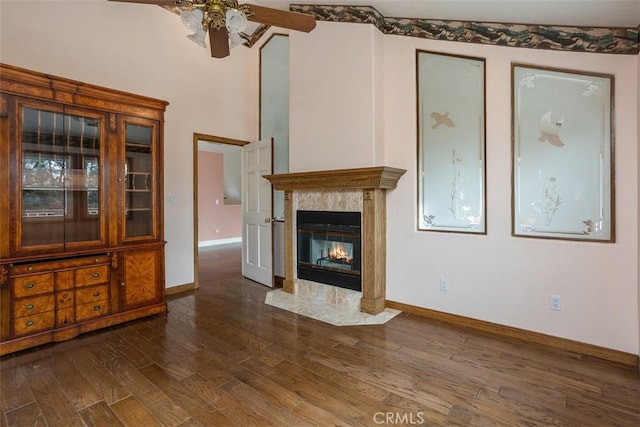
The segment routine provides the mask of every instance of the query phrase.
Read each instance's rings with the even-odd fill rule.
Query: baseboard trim
[[[190,291],[195,289],[195,283],[189,283],[181,285],[167,288],[166,289],[166,295],[168,296],[184,292]]]
[[[636,368],[640,367],[639,356],[634,354],[562,338],[476,319],[397,302],[386,300],[386,307],[392,308],[416,315],[451,324],[455,326],[468,328],[504,337],[513,338],[532,343],[569,351],[583,355],[590,356]]]
[[[233,238],[228,238],[212,240],[200,241],[198,243],[198,247],[204,247],[220,245],[228,244],[233,243],[237,243],[242,241],[242,237],[231,237]]]

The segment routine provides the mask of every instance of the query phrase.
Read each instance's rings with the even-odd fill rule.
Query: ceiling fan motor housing
[[[211,28],[216,29],[220,29],[226,27],[226,20],[228,11],[233,11],[246,17],[251,16],[253,13],[249,5],[245,5],[239,6],[237,0],[177,0],[175,5],[189,9],[198,9],[202,10],[203,14],[202,26],[205,31]]]

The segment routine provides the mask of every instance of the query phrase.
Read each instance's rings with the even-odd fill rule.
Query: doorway
[[[200,262],[200,242],[204,241],[205,245],[203,250],[209,258],[216,259],[216,253],[237,254],[237,250],[232,247],[225,251],[219,250],[211,245],[217,243],[227,243],[232,245],[238,241],[237,236],[231,236],[225,226],[233,227],[231,220],[225,221],[224,214],[237,210],[236,221],[242,208],[239,186],[231,182],[225,196],[223,191],[219,188],[218,195],[212,200],[200,200],[199,191],[205,184],[200,182],[199,155],[201,151],[216,153],[223,156],[234,158],[236,153],[239,159],[243,147],[250,142],[211,135],[193,133],[193,168],[194,172],[193,179],[193,196],[194,204],[193,208],[194,220],[194,290],[199,288],[200,280],[199,274]],[[214,204],[212,208],[220,215],[218,219],[222,225],[218,227],[214,224],[208,224],[204,240],[201,236],[199,208],[201,203]],[[227,255],[224,262],[230,262]],[[218,165],[224,163],[218,159]],[[233,176],[227,181],[234,181]],[[204,146],[206,150],[200,150]]]

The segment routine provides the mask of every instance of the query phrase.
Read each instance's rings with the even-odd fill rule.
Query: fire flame
[[[346,249],[342,244],[334,244],[329,250],[328,255],[329,253],[329,258],[334,259],[342,260],[347,263],[351,263],[353,260],[353,258],[349,256],[349,254]]]

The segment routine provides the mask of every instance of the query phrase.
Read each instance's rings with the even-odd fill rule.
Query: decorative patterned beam
[[[291,11],[312,14],[320,21],[363,23],[374,24],[382,33],[436,40],[441,40],[535,49],[597,53],[636,55],[640,52],[640,25],[635,28],[575,27],[525,24],[492,23],[385,17],[372,6],[294,5],[289,6]]]

